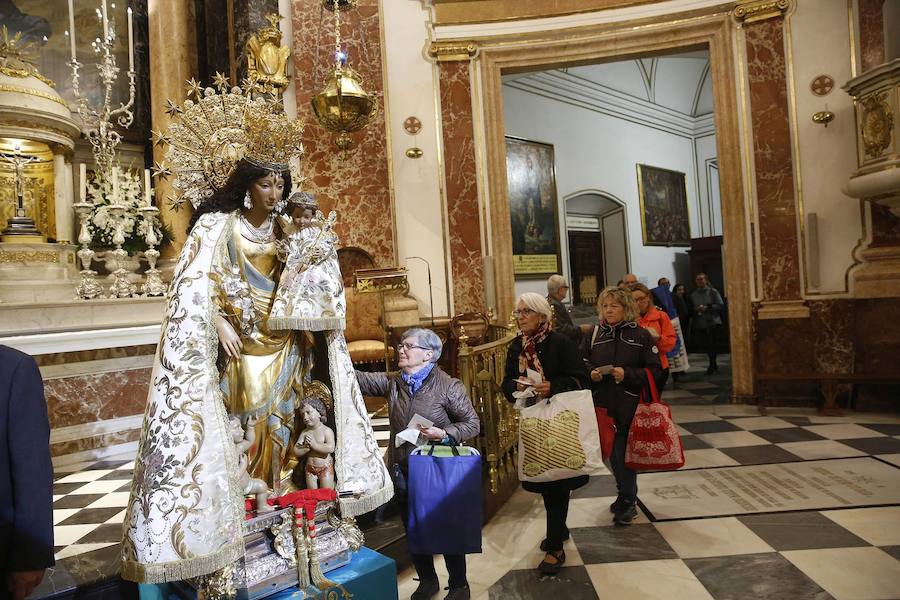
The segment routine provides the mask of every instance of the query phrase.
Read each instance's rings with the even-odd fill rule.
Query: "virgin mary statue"
[[[247,470],[252,478],[263,480],[276,495],[292,490],[295,484],[291,476],[296,460],[290,451],[302,427],[298,410],[307,384],[324,381],[332,393],[336,434],[335,471],[337,490],[352,492],[339,500],[342,515],[353,516],[372,510],[392,497],[392,485],[373,434],[341,330],[317,333],[271,330],[267,323],[282,267],[275,243],[285,235],[276,214],[282,211],[292,187],[288,160],[302,152],[297,122],[289,122],[274,102],[250,99],[237,91],[207,89],[186,102],[182,120],[190,127],[171,126],[164,139],[172,144],[167,157],[177,178],[174,186],[199,198],[173,277],[152,377],[124,529],[122,578],[147,583],[181,580],[213,573],[244,555],[242,525],[245,515],[245,490],[240,485],[239,461],[227,420],[234,415],[253,430]],[[215,162],[216,147],[241,159]],[[229,130],[226,120],[238,114],[240,122]]]

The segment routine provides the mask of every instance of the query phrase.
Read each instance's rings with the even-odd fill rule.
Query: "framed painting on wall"
[[[516,278],[543,278],[561,271],[558,204],[556,191],[554,150],[553,145],[506,136],[508,194],[511,226],[514,274]]]
[[[641,164],[637,164],[637,173],[643,241],[644,246],[690,246],[691,237],[685,178],[685,173]]]

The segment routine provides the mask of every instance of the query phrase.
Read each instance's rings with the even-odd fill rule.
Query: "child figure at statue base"
[[[334,463],[332,454],[335,449],[335,437],[333,431],[326,425],[327,415],[325,404],[318,398],[311,397],[305,399],[302,404],[302,416],[306,427],[301,433],[292,451],[295,456],[301,459],[305,457],[304,475],[307,489],[330,488],[335,488],[335,480]]]
[[[256,418],[252,417],[248,420],[246,434],[239,418],[233,414],[229,418],[229,423],[232,441],[235,445],[239,460],[238,466],[239,484],[244,495],[255,495],[256,501],[257,513],[266,513],[276,510],[267,503],[269,490],[265,482],[260,479],[251,478],[248,471],[248,459],[247,452],[253,445],[255,441],[255,427],[257,423]]]
[[[318,203],[313,195],[305,192],[296,192],[288,200],[288,211],[295,229],[280,245],[279,252],[285,262],[268,321],[268,327],[273,330],[286,329],[310,331],[344,330],[346,307],[343,284],[336,252],[337,238],[332,229],[337,215],[332,211],[327,218],[318,209]]]

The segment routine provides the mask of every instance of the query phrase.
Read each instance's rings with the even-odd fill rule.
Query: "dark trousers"
[[[670,372],[670,368],[661,369],[661,373],[659,378],[655,380],[656,385],[658,393],[661,395],[669,378]]]
[[[616,481],[619,496],[626,502],[630,504],[635,504],[637,497],[637,472],[630,469],[625,466],[625,453],[627,444],[628,430],[627,426],[619,429],[615,435],[613,449],[610,458],[611,467]]]
[[[721,327],[721,325],[712,325],[707,328],[698,328],[694,331],[696,339],[700,342],[708,357],[710,367],[716,366],[717,349]]]
[[[561,486],[541,492],[546,512],[546,528],[547,550],[553,552],[557,552],[563,549],[563,543],[569,533],[566,523],[569,505],[570,491],[568,487]]]
[[[462,554],[444,554],[443,556],[449,577],[448,586],[452,589],[468,585],[466,573],[466,556]],[[434,565],[433,555],[411,554],[413,563],[420,581],[437,580],[438,578]],[[407,529],[409,512],[408,505],[408,496],[406,490],[395,489],[395,498],[405,530]],[[452,532],[447,532],[447,535],[452,535]]]

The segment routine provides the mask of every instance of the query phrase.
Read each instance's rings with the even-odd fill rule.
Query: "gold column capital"
[[[428,50],[428,54],[438,62],[468,61],[475,57],[478,51],[478,45],[473,41],[432,41]]]
[[[789,10],[791,4],[791,0],[751,0],[738,3],[732,12],[733,17],[740,23],[747,23],[781,17]]]

